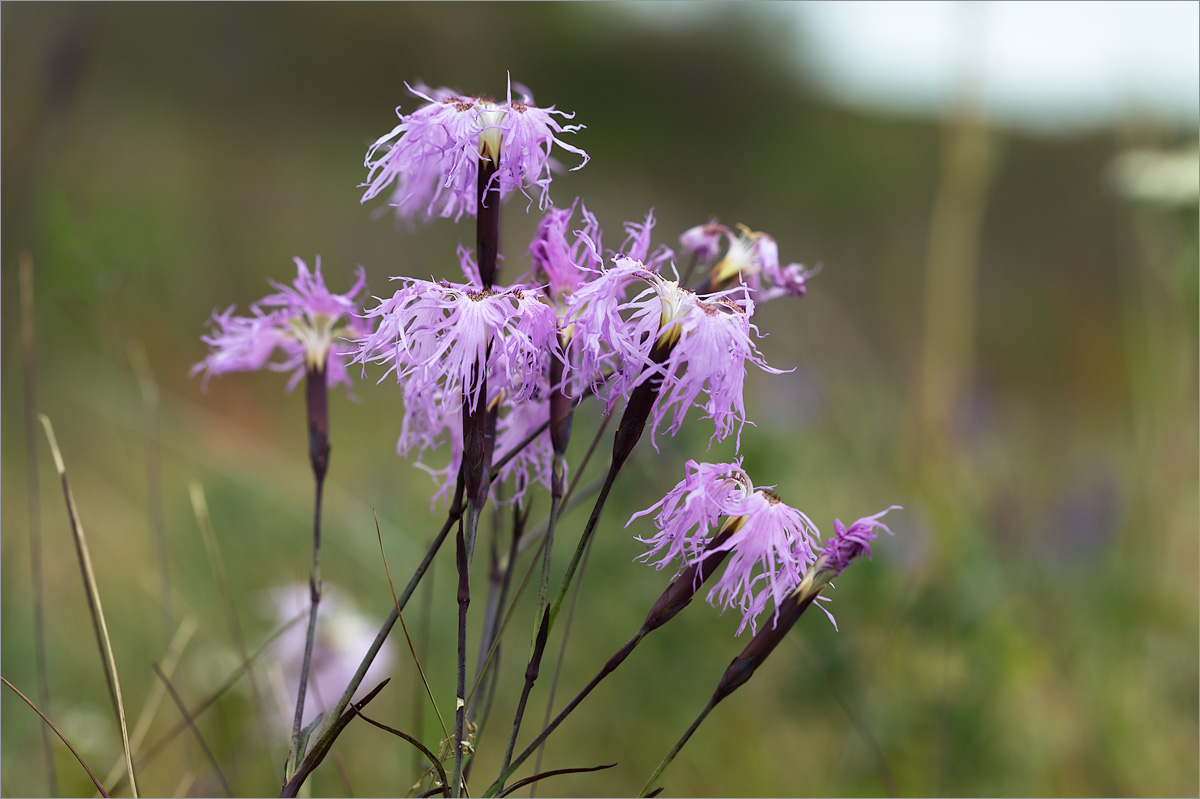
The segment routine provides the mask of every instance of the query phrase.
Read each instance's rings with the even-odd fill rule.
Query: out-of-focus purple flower
[[[563,141],[559,134],[580,131],[583,125],[562,125],[554,117],[573,118],[574,114],[534,106],[532,96],[517,86],[524,96],[514,101],[511,83],[504,103],[482,97],[462,95],[446,88],[435,89],[419,84],[408,90],[427,103],[406,116],[396,109],[401,123],[370,146],[364,162],[369,171],[362,199],[364,203],[395,183],[390,202],[401,217],[456,217],[476,214],[478,165],[481,158],[494,161],[497,168],[492,180],[502,196],[536,187],[541,190],[538,202],[540,210],[548,206],[552,167],[558,167],[550,153],[555,145],[582,158],[579,169],[590,159],[584,151]]]
[[[406,285],[365,315],[380,322],[376,331],[360,340],[355,361],[383,364],[402,383],[405,401],[433,402],[465,391],[473,406],[477,405],[485,373],[491,394],[504,389],[512,402],[523,402],[536,390],[538,378],[547,373],[548,360],[557,347],[557,326],[554,311],[534,292],[519,286],[502,289],[485,289],[469,284],[395,278]],[[471,260],[464,249],[459,251],[465,265]]]
[[[574,241],[569,240],[571,221],[580,202],[578,198],[568,208],[552,209],[546,213],[529,248],[532,264],[529,281],[546,286],[547,293],[557,303],[574,291],[602,266],[603,258],[600,253],[601,231],[595,216],[584,205],[582,209],[583,227],[574,232]]]
[[[538,484],[549,490],[551,484],[553,452],[550,432],[547,428],[526,446],[499,471],[499,479],[512,484],[512,491],[504,501],[523,505],[524,494],[531,486]],[[510,453],[540,426],[548,422],[550,417],[547,384],[543,383],[539,396],[514,405],[509,405],[498,421],[495,449],[495,457],[500,458]]]
[[[680,237],[681,255],[695,255],[700,261],[708,261],[715,257],[719,251],[722,238],[733,235],[728,228],[719,224],[715,219],[706,224],[693,227],[684,232]]]
[[[201,339],[210,349],[209,355],[190,370],[192,374],[203,372],[205,385],[211,376],[237,371],[250,371],[265,368],[292,374],[287,386],[290,391],[309,369],[324,368],[328,385],[352,385],[345,367],[356,348],[349,341],[370,334],[370,325],[358,315],[361,308],[354,297],[365,288],[365,277],[361,266],[357,270],[358,280],[347,294],[333,294],[325,286],[318,257],[312,273],[300,258],[294,259],[298,270],[297,278],[290,287],[270,281],[276,292],[250,305],[251,316],[234,316],[234,307],[214,313],[209,323],[211,331]],[[270,361],[277,350],[283,360]]]
[[[302,722],[306,727],[321,712],[327,711],[336,704],[374,640],[378,624],[359,613],[354,601],[339,588],[326,581],[323,585],[321,612],[318,619],[309,674],[308,697]],[[296,583],[271,589],[266,596],[266,610],[275,620],[276,625],[291,624],[278,638],[269,650],[268,669],[278,669],[283,681],[278,711],[272,716],[282,732],[290,732],[294,714],[294,699],[298,689],[306,641],[306,626],[297,618],[307,614],[309,607],[309,587],[307,583]],[[390,641],[385,641],[369,669],[359,695],[387,675],[394,659]]]
[[[680,429],[689,407],[699,405],[716,426],[712,440],[722,440],[737,429],[738,435],[746,421],[742,392],[747,360],[770,373],[780,373],[766,364],[750,337],[759,333],[750,320],[754,303],[748,299],[740,306],[721,294],[701,296],[648,269],[638,261],[618,255],[612,266],[569,298],[567,323],[574,325],[574,336],[567,351],[571,358],[568,377],[576,386],[601,383],[606,369],[614,372],[608,383],[607,408],[642,382],[661,376],[662,382],[652,413],[652,442],[659,427],[669,418],[668,431],[672,436]],[[648,286],[628,302],[624,298],[627,287],[637,281]],[[652,362],[651,353],[657,345],[671,348],[662,363]]]
[[[444,392],[439,389],[428,396],[402,396],[404,405],[401,433],[397,443],[397,454],[404,458],[415,457],[414,465],[430,474],[439,489],[430,498],[431,506],[443,499],[449,501],[455,488],[462,460],[464,445],[461,406],[461,392]],[[424,463],[425,453],[440,449],[444,444],[449,446],[449,461],[443,468],[436,468]]]
[[[779,604],[795,590],[816,558],[813,547],[820,537],[817,528],[804,513],[785,504],[771,491],[761,488],[756,489],[739,462],[707,464],[688,461],[686,477],[659,502],[634,516],[630,521],[658,509],[654,521],[659,533],[649,538],[638,538],[650,547],[642,560],[661,556],[655,565],[659,570],[679,559],[679,570],[719,553],[728,552],[728,562],[720,578],[707,594],[709,603],[724,609],[736,605],[744,616],[738,634],[748,625],[756,629],[756,620],[771,599],[778,614]],[[732,531],[724,541],[709,548],[720,517],[728,517],[726,529]]]
[[[415,457],[414,465],[428,473],[438,487],[431,499],[432,504],[451,497],[455,488],[463,455],[461,393],[446,393],[439,390],[425,402],[420,397],[406,398],[401,432],[396,451],[402,458]],[[549,418],[548,401],[544,398],[548,390],[544,380],[536,396],[516,405],[503,400],[499,392],[489,392],[489,403],[498,402],[501,406],[493,457],[498,459],[508,454]],[[498,479],[512,485],[513,490],[502,500],[506,503],[521,503],[526,491],[537,483],[549,489],[553,451],[549,433],[546,429],[499,470]],[[425,454],[439,450],[446,445],[449,452],[448,462],[440,468],[425,463]]]
[[[710,271],[710,285],[715,289],[727,289],[744,283],[753,299],[759,303],[785,295],[802,296],[807,292],[807,281],[819,270],[810,270],[797,263],[781,266],[776,241],[766,233],[752,231],[744,225],[739,224],[737,233],[714,222],[688,230],[681,239],[689,237],[684,250],[700,253],[705,261],[714,256],[720,237],[728,240],[728,248],[724,257]]]

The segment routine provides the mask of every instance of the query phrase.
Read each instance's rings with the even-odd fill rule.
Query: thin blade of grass
[[[36,437],[36,363],[32,261],[32,257],[26,252],[20,255],[19,271],[21,315],[25,442],[27,465],[26,474],[29,523],[30,563],[38,702],[44,707],[49,707],[48,674],[45,643],[44,604],[41,557],[40,497]],[[42,725],[40,732],[46,764],[48,795],[53,797],[58,793],[49,731]]]
[[[148,696],[130,737],[131,750],[137,753],[149,730],[165,692],[164,686],[158,681],[151,686]],[[197,619],[189,615],[179,626],[168,647],[163,659],[163,669],[168,677],[172,676],[184,649],[197,628]],[[118,758],[106,777],[104,783],[112,783],[119,775],[124,764],[122,759]]]
[[[127,354],[138,382],[143,401],[146,445],[146,465],[147,495],[154,548],[159,576],[159,599],[163,616],[164,641],[170,641],[175,624],[171,596],[171,590],[165,521],[163,513],[161,483],[161,448],[159,434],[159,394],[157,385],[141,342],[131,339],[127,344]]]
[[[121,689],[100,597],[85,536],[69,484],[62,456],[56,440],[51,422],[45,414],[39,414],[63,489],[68,514],[76,546],[92,618],[117,718],[121,732],[131,792],[136,799],[138,795]]]
[[[152,663],[152,668],[160,679],[193,733],[198,743],[209,762],[227,796],[233,797],[232,790],[209,747],[182,699],[169,679],[157,663]]]
[[[438,718],[444,737],[450,736],[439,708],[433,695],[414,645],[407,628],[395,589],[383,544],[380,527],[377,515],[373,507],[372,512],[374,517],[378,541],[388,583],[402,628],[403,633],[411,653],[421,681]]]
[[[419,654],[428,653],[431,622],[433,589],[435,575],[431,572],[425,581],[422,590],[417,648]],[[425,704],[420,697],[421,683],[419,679],[413,681],[413,697],[412,701],[413,713],[412,728],[419,733],[423,728],[424,708]],[[420,752],[413,750],[413,773],[421,776],[424,770],[422,766]]]
[[[194,513],[218,588],[222,598],[226,617],[237,652],[244,662],[248,659],[248,652],[224,566],[223,559],[211,520],[203,486],[198,480],[190,480],[189,493]],[[257,721],[264,746],[272,739],[260,691],[252,669],[246,672]],[[277,781],[282,778],[273,757],[269,758]]]
[[[405,740],[414,746],[430,760],[438,774],[444,794],[449,791],[448,781],[444,769],[434,753],[413,736],[375,720],[356,710],[358,716],[370,724]]]
[[[87,773],[99,793],[104,797],[110,797],[103,787],[87,764],[73,746],[43,712],[30,700],[10,682],[6,678],[0,677],[0,681],[16,694],[38,714],[45,723],[64,743]]]
[[[198,718],[238,681],[243,673],[252,667],[255,660],[261,656],[276,639],[307,615],[307,610],[299,613],[278,628],[249,658],[238,665],[215,690],[188,711],[193,718]],[[145,766],[155,759],[187,726],[186,721],[181,720],[156,741],[139,760],[138,765]],[[109,793],[113,792],[123,784],[122,778],[118,778],[117,782],[110,784]]]
[[[592,767],[569,768],[563,769],[553,770],[533,775],[515,783],[500,794],[501,797],[508,796],[517,790],[525,786],[549,777],[568,774],[579,773],[586,773],[609,769],[615,767],[618,763],[613,763]]]

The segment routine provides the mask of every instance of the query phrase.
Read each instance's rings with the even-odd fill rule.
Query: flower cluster
[[[290,391],[309,370],[324,370],[328,385],[352,385],[345,366],[356,348],[348,341],[369,334],[370,326],[360,315],[361,307],[354,298],[365,289],[365,276],[360,266],[356,284],[345,294],[333,294],[325,286],[318,257],[313,273],[300,258],[295,258],[298,274],[291,287],[271,282],[277,292],[250,305],[250,316],[234,316],[234,307],[214,313],[210,320],[211,331],[201,339],[210,349],[209,355],[193,367],[191,374],[203,373],[205,385],[210,377],[236,371],[251,371],[266,368],[292,374],[287,386]],[[270,360],[278,352],[282,360]]]
[[[678,434],[693,406],[714,425],[708,446],[734,436],[736,454],[748,419],[742,393],[748,364],[777,375],[756,347],[755,305],[784,295],[803,296],[813,272],[794,262],[783,267],[774,238],[740,224],[734,230],[713,220],[681,234],[679,254],[693,261],[681,280],[670,247],[653,245],[654,214],[624,225],[625,239],[616,250],[605,249],[600,222],[578,197],[568,207],[547,209],[554,146],[580,157],[582,167],[589,156],[560,137],[583,127],[557,121],[574,115],[535,106],[527,91],[510,83],[504,102],[419,85],[409,90],[424,103],[367,149],[364,202],[388,190],[401,217],[477,215],[482,198],[540,189],[539,208],[545,211],[529,249],[530,267],[514,284],[486,285],[469,251],[458,248],[463,282],[392,278],[402,285],[363,314],[352,298],[362,289],[362,277],[348,295],[333,295],[300,261],[297,282],[254,304],[250,317],[214,314],[210,356],[195,368],[210,374],[263,367],[294,371],[293,384],[305,370],[324,363],[329,382],[348,382],[347,360],[394,375],[405,407],[396,451],[430,472],[438,486],[434,499],[450,496],[464,457],[464,408],[492,413],[494,455],[513,453],[498,475],[513,484],[508,498],[519,503],[532,485],[550,486],[554,453],[550,433],[532,435],[551,421],[550,398],[576,403],[595,394],[609,414],[638,395],[653,446],[659,434]],[[709,602],[742,611],[742,628],[790,594],[814,567],[835,575],[868,546],[882,513],[838,530],[818,559],[818,531],[809,517],[750,480],[738,461],[710,464],[688,461],[686,477],[659,502],[634,518],[654,512],[658,533],[643,540],[658,569],[677,562],[682,569],[718,556],[725,565],[722,575],[708,593]],[[697,263],[712,264],[695,288],[684,285]],[[449,453],[445,466],[430,466],[424,459],[444,447]],[[267,363],[277,349],[285,356],[281,362]]]
[[[502,196],[536,187],[540,191],[539,208],[545,209],[549,201],[550,170],[556,165],[550,154],[555,145],[583,159],[576,170],[589,161],[586,152],[563,141],[559,134],[576,132],[584,126],[559,124],[555,116],[571,119],[574,114],[534,106],[532,96],[519,85],[520,99],[513,100],[511,82],[504,102],[500,103],[485,97],[463,95],[446,88],[434,89],[419,84],[409,90],[427,103],[406,116],[396,109],[401,122],[369,148],[364,165],[369,169],[362,201],[366,202],[395,184],[389,202],[401,217],[458,217],[477,214],[477,177],[480,161],[491,161],[496,169],[490,179]]]

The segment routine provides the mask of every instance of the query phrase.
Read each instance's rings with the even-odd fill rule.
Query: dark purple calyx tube
[[[477,184],[477,260],[483,287],[488,289],[496,282],[497,262],[499,250],[499,230],[500,194],[498,181],[494,179],[496,172],[496,162],[489,157],[480,156]]]

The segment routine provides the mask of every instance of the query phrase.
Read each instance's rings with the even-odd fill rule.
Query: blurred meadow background
[[[500,95],[507,73],[588,127],[572,139],[593,161],[553,182],[556,205],[582,196],[617,245],[619,224],[655,209],[657,244],[713,217],[772,233],[785,260],[824,267],[805,298],[780,298],[760,308],[761,351],[785,376],[749,371],[745,467],[823,528],[900,503],[887,537],[831,591],[840,633],[820,614],[807,615],[754,679],[715,711],[663,778],[667,795],[1195,795],[1198,789],[1197,114],[1196,4],[1017,5],[561,4],[3,4],[2,21],[2,606],[0,671],[38,701],[30,526],[41,531],[48,713],[103,780],[121,753],[58,479],[27,398],[53,420],[93,559],[131,727],[152,695],[171,638],[191,629],[171,681],[190,705],[219,685],[241,659],[228,605],[250,650],[276,629],[269,591],[308,576],[311,512],[302,391],[288,394],[274,372],[217,377],[204,392],[188,370],[206,354],[199,338],[214,307],[245,306],[319,253],[330,289],[346,291],[359,263],[379,296],[393,275],[454,277],[456,243],[474,241],[470,220],[406,228],[375,203],[359,205],[365,148],[416,105],[403,80]],[[734,654],[736,618],[698,602],[644,644],[550,740],[543,769],[619,762],[614,770],[545,782],[542,795],[631,795],[699,710]],[[443,518],[425,474],[394,455],[401,415],[394,381],[331,394],[332,457],[326,500],[323,576],[366,616],[367,640],[392,602],[371,512],[377,513],[393,579],[402,584]],[[582,588],[556,697],[561,706],[637,627],[670,576],[633,561],[648,524],[622,525],[681,479],[686,459],[728,459],[733,442],[713,446],[695,414],[679,437],[640,447],[611,500]],[[256,699],[243,680],[196,720],[237,794],[277,794],[288,733],[254,717]],[[403,795],[415,779],[412,750],[396,738],[356,721],[310,781],[312,795]],[[419,590],[406,614],[443,715],[454,714],[454,559],[446,547],[433,569],[430,604]],[[19,797],[48,791],[41,721],[7,688],[0,703],[0,794]],[[374,716],[435,746],[441,734],[397,628],[390,639],[392,682],[373,704]],[[502,654],[501,693],[479,743],[475,775],[495,775],[523,671],[533,603],[525,596]],[[183,734],[138,768],[144,795],[214,795],[220,788],[193,738]],[[522,273],[537,216],[514,199],[502,214],[503,275]],[[23,365],[18,262],[31,261],[35,385]],[[56,738],[51,743],[59,794],[92,795],[86,776]],[[191,500],[201,487],[228,588],[217,577]],[[544,711],[557,634],[522,731],[529,741]],[[160,698],[140,755],[181,718],[169,698]],[[273,709],[280,675],[269,651],[256,673],[260,704]],[[564,518],[556,560],[560,574],[587,509]],[[597,428],[596,407],[576,414],[574,463]]]

